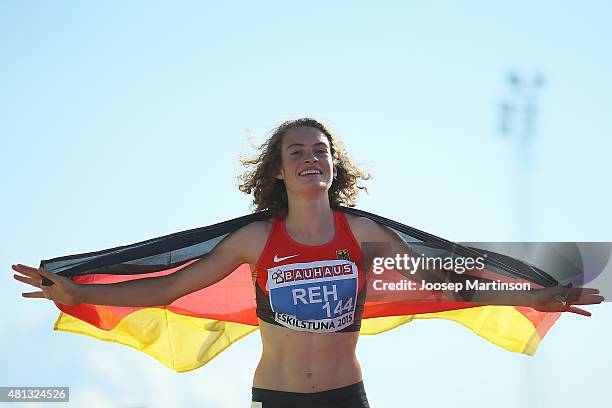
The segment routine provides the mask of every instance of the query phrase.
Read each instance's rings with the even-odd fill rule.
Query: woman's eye
[[[299,154],[299,151],[293,151],[295,152],[292,152],[289,154],[293,156]]]

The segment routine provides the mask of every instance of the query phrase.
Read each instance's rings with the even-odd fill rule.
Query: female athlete
[[[309,117],[282,123],[262,147],[259,157],[243,162],[252,169],[242,176],[241,191],[254,195],[255,210],[270,210],[271,219],[250,223],[224,239],[208,256],[170,275],[111,284],[87,285],[77,284],[65,277],[23,265],[14,265],[15,279],[41,289],[22,295],[28,298],[45,298],[68,305],[80,303],[123,306],[149,306],[166,305],[183,296],[218,282],[243,263],[250,264],[256,290],[257,314],[264,349],[253,378],[252,407],[313,407],[358,408],[369,407],[362,379],[361,367],[356,357],[356,348],[363,309],[366,261],[373,256],[384,256],[390,253],[363,253],[362,242],[394,242],[394,252],[409,250],[403,241],[388,229],[371,220],[337,211],[339,204],[354,206],[360,187],[357,183],[370,177],[350,160],[338,139],[322,124]],[[600,303],[603,299],[595,289],[548,288],[530,293],[524,297],[504,300],[486,299],[492,304],[523,304],[542,311],[566,311],[589,315],[572,305]],[[329,268],[339,272],[329,279],[317,272]],[[336,310],[330,310],[326,299],[335,299]],[[303,272],[299,280],[279,279]],[[41,285],[43,276],[54,282],[50,287]],[[557,298],[561,292],[565,294],[561,301]],[[330,321],[330,315],[339,317]]]

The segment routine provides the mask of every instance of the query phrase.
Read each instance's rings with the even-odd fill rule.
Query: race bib
[[[320,332],[332,332],[345,328],[354,322],[354,315],[358,284],[358,270],[355,262],[344,260],[327,260],[305,263],[297,263],[280,266],[268,269],[267,287],[275,320],[284,326],[297,330]]]

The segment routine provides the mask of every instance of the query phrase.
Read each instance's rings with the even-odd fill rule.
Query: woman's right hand
[[[42,268],[36,268],[20,264],[12,265],[12,269],[21,275],[15,274],[14,279],[40,289],[41,291],[21,293],[24,298],[45,298],[61,304],[70,305],[74,305],[80,303],[78,299],[79,289],[79,285],[73,282],[68,278],[42,270]],[[53,282],[53,284],[49,286],[41,284],[44,277]]]

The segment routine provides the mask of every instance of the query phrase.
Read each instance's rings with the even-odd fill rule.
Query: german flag
[[[54,326],[55,330],[83,334],[102,340],[124,344],[151,355],[173,370],[183,372],[201,367],[236,341],[258,329],[254,288],[249,266],[244,263],[224,279],[208,287],[185,296],[164,307],[124,307],[83,304],[69,306],[55,303],[61,312]],[[456,301],[436,291],[415,294],[402,291],[383,293],[369,290],[366,298],[360,334],[373,335],[390,330],[416,319],[446,319],[460,323],[478,335],[510,351],[532,355],[546,333],[561,313],[540,312],[528,307],[480,305]],[[95,252],[66,256],[42,261],[40,265],[46,271],[69,277],[78,283],[89,284],[111,283],[173,273],[206,256],[227,235],[252,222],[268,219],[268,212],[259,212],[209,226],[185,231],[133,244]],[[538,268],[507,256],[456,244],[386,218],[353,208],[339,207],[340,211],[371,219],[393,230],[411,247],[428,256],[446,254],[475,257],[486,256],[486,270],[482,271],[478,279],[505,282],[529,282],[532,288],[556,286],[558,281]],[[399,282],[407,277],[397,271],[385,272],[385,282]]]

